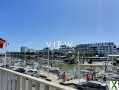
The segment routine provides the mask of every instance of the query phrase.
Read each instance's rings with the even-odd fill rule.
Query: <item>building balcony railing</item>
[[[34,77],[24,74],[11,70],[4,68],[0,67],[0,90],[76,90],[76,89],[69,87],[63,86],[59,84],[57,84],[53,82],[46,81],[46,80]]]

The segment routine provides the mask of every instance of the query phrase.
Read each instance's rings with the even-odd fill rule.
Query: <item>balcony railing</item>
[[[57,84],[53,82],[46,81],[46,80],[34,77],[24,74],[11,70],[4,68],[0,67],[0,90],[76,90],[76,89],[69,87],[64,86],[59,84]]]

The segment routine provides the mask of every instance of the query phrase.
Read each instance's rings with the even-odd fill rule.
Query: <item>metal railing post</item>
[[[17,76],[16,83],[16,90],[20,90],[20,76]]]
[[[35,86],[35,90],[39,90],[39,86],[40,86],[38,82],[36,82]]]
[[[23,76],[22,79],[22,90],[26,90],[26,80]]]
[[[30,78],[28,81],[28,90],[32,90],[32,80]]]

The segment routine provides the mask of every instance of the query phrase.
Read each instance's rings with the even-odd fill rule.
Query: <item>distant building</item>
[[[83,56],[84,55],[85,56],[89,55],[90,56],[96,56],[94,55],[103,56],[108,56],[106,55],[115,53],[116,47],[116,45],[112,42],[106,42],[102,43],[98,43],[84,44],[80,44],[75,47],[75,51],[78,52],[79,50],[79,53]]]
[[[119,54],[119,47],[117,48],[116,49],[116,54]]]
[[[29,51],[29,48],[23,46],[22,48],[21,46],[21,53],[24,53]]]
[[[26,51],[30,53],[34,52],[35,54],[36,50],[34,49],[29,49]]]
[[[65,45],[61,45],[59,49],[61,52],[66,53],[73,53],[74,52],[74,48],[72,47],[67,46]]]

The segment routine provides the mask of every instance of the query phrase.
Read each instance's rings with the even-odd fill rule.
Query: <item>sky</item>
[[[67,42],[70,41],[77,43],[92,43],[97,42],[112,41],[116,43],[119,43],[119,0],[0,0],[0,37],[2,37],[7,40],[10,44],[6,47],[9,49],[18,49],[22,46],[26,46],[32,48],[42,48],[47,46],[46,42],[54,42],[62,41],[62,40]]]

